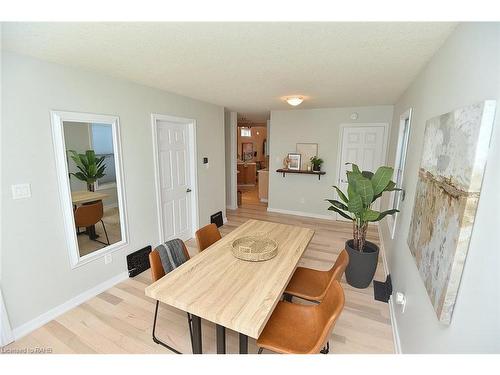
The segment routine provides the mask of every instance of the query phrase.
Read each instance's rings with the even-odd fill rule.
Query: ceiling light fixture
[[[290,97],[286,98],[286,102],[290,105],[292,106],[296,106],[300,105],[303,101],[304,100],[303,97],[299,96],[295,96],[297,97]]]

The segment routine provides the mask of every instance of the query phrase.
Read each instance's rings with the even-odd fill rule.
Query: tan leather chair
[[[285,300],[290,302],[293,296],[301,298],[306,300],[319,302],[323,299],[328,289],[333,281],[336,280],[340,282],[342,277],[349,262],[349,257],[347,251],[343,250],[338,256],[335,263],[331,269],[327,271],[321,271],[302,267],[298,267],[294,273],[288,285],[285,290]]]
[[[100,221],[102,225],[106,237],[107,243],[93,239],[89,232],[89,237],[95,241],[105,244],[109,245],[110,244],[106,228],[102,220],[103,214],[103,205],[102,201],[98,201],[93,203],[81,205],[77,207],[74,212],[75,226],[78,228],[82,227],[86,227],[87,231]]]
[[[158,280],[165,276],[165,273],[159,253],[156,249],[150,252],[149,257],[152,279],[153,283]],[[155,332],[159,305],[159,301],[157,299],[155,309],[153,326],[152,333],[152,337],[154,342],[163,346],[177,354],[181,354],[179,351],[173,348],[156,337]],[[190,333],[191,343],[193,346],[192,323],[192,319],[191,315],[187,312],[188,324]],[[190,256],[186,247],[184,243],[182,243],[183,247],[183,251],[185,255],[187,260],[189,260]]]
[[[222,238],[220,233],[216,225],[212,223],[203,227],[196,231],[195,236],[197,240],[199,251],[203,251],[204,250]]]
[[[311,305],[295,304],[285,301],[280,301],[277,305],[266,325],[263,331],[257,340],[257,345],[259,348],[259,353],[266,349],[279,353],[301,354],[322,353],[326,354],[329,350],[329,346],[328,339],[334,326],[344,307],[344,292],[339,282],[335,279],[328,289],[326,295],[320,303],[316,305]],[[321,349],[324,345],[326,341],[326,347]]]

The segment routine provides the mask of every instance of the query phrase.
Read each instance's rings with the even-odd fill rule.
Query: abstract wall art
[[[440,323],[450,324],[474,224],[489,147],[495,113],[496,101],[486,101],[465,107],[428,120],[426,124],[423,149],[416,191],[413,212],[408,237],[408,244]]]

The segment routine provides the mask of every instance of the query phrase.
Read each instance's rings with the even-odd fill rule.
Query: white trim
[[[121,282],[128,278],[128,271],[125,271],[74,297],[60,305],[55,307],[18,327],[13,330],[13,335],[15,340],[19,340],[19,339],[35,330],[66,312],[72,309]]]
[[[13,334],[6,309],[3,298],[1,287],[0,288],[0,347],[5,346],[15,340]]]
[[[391,295],[388,302],[391,322],[391,326],[393,338],[394,348],[395,354],[402,354],[400,339],[399,334],[395,312],[395,307],[393,301],[392,295]],[[386,276],[390,274],[390,271],[388,265],[385,246],[384,245],[384,241],[381,228],[381,222],[378,222],[377,225],[378,232],[380,245],[380,252],[382,255],[382,260],[384,269]]]
[[[266,198],[260,198],[260,202],[267,203],[268,201],[268,199]]]
[[[122,152],[121,148],[119,118],[116,116],[60,111],[50,111],[51,117],[53,143],[58,183],[59,194],[69,254],[70,264],[72,269],[76,268],[102,257],[107,254],[121,249],[128,245],[128,233],[125,192],[125,184],[123,180],[123,166],[121,158]],[[117,198],[120,209],[119,211],[120,219],[121,235],[122,239],[118,242],[84,256],[80,257],[74,222],[70,183],[68,177],[68,168],[64,135],[63,122],[79,122],[111,124],[113,131],[113,141],[116,148],[114,153],[115,163],[115,169],[117,185]]]
[[[336,220],[334,215],[330,215],[316,214],[307,212],[288,210],[273,208],[268,207],[266,211],[271,212],[285,214],[299,216],[315,218],[319,219],[323,219],[332,221]]]
[[[233,210],[235,210],[239,208],[236,206],[233,207],[228,205],[227,204],[226,209]]]
[[[226,216],[223,216],[223,224],[225,224],[229,221],[228,220]]]
[[[337,164],[335,183],[335,185],[340,187],[340,174],[342,158],[342,149],[344,129],[350,127],[376,127],[383,126],[384,128],[382,163],[384,166],[387,161],[387,149],[389,134],[389,123],[384,122],[380,123],[375,122],[373,123],[346,123],[340,124],[339,131],[338,141]],[[337,220],[346,221],[346,219],[342,218],[339,214],[335,214]]]
[[[406,162],[406,156],[408,148],[410,137],[411,126],[412,112],[412,107],[410,107],[401,115],[398,128],[398,141],[396,151],[396,156],[394,164],[394,168],[397,168],[399,166],[403,153],[405,156],[405,163],[403,167],[400,181],[396,181],[396,187],[402,188],[404,177],[404,173]],[[398,214],[397,212],[393,215],[387,216],[388,220],[389,231],[392,239],[394,239],[397,222]],[[396,206],[393,205],[394,198],[396,191],[391,191],[389,199],[389,205],[388,209],[392,209],[394,208],[399,209],[401,201],[401,194]],[[405,133],[405,123],[407,118],[408,120],[408,137],[405,150],[401,150],[404,139]]]
[[[163,224],[161,202],[160,179],[158,153],[157,121],[163,121],[186,125],[188,128],[190,155],[190,174],[192,195],[191,210],[191,239],[194,235],[199,226],[198,193],[198,174],[196,130],[196,120],[192,119],[152,113],[151,117],[153,144],[153,154],[155,181],[156,201],[158,224],[158,243],[162,243],[166,241],[163,235]]]
[[[393,339],[394,345],[394,350],[395,354],[403,354],[401,346],[400,338],[398,329],[397,325],[397,321],[395,315],[395,307],[393,301],[392,294],[388,302],[391,322]]]
[[[114,208],[118,207],[118,203],[112,203],[108,205],[104,205],[104,207],[102,208],[106,209],[104,210]]]

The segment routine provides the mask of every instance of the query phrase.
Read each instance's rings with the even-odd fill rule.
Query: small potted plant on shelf
[[[316,172],[322,171],[321,170],[321,166],[323,162],[323,159],[316,157],[318,156],[314,156],[310,158],[310,161],[312,165],[312,170]]]
[[[79,171],[75,173],[70,173],[70,177],[72,175],[78,179],[86,183],[88,191],[95,191],[95,182],[100,178],[104,177],[105,175],[104,171],[107,165],[104,162],[105,156],[100,157],[96,157],[94,150],[88,150],[83,154],[79,154],[73,150],[67,150],[71,158],[75,163]]]
[[[349,263],[346,269],[346,280],[352,286],[358,288],[365,288],[369,286],[374,276],[378,261],[379,247],[375,244],[366,240],[366,236],[369,223],[382,220],[385,216],[394,214],[399,211],[395,209],[380,212],[372,209],[373,203],[382,196],[383,192],[399,190],[391,179],[393,174],[393,168],[385,166],[379,167],[375,173],[360,170],[356,164],[348,163],[352,165],[352,171],[347,171],[348,187],[346,196],[338,187],[334,186],[340,200],[327,200],[331,205],[328,209],[353,222],[353,239],[346,241],[345,248],[349,255]]]

